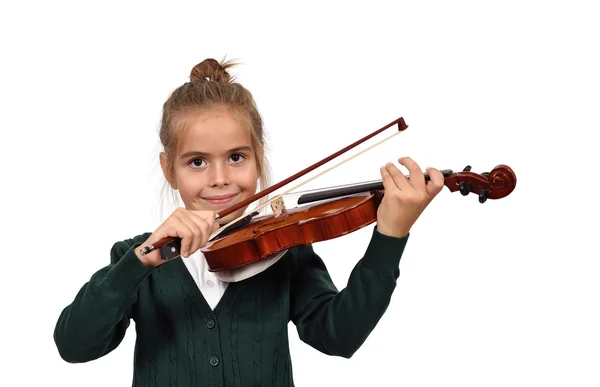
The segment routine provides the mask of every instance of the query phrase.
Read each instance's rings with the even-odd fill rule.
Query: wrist
[[[390,229],[385,226],[386,225],[377,224],[376,226],[376,230],[381,234],[387,236],[397,238],[402,238],[407,237],[410,231],[410,228],[402,228]]]

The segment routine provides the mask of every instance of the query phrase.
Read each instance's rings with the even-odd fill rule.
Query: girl
[[[216,213],[256,193],[259,180],[262,190],[269,185],[265,158],[262,121],[250,92],[232,80],[227,71],[234,64],[208,59],[193,68],[189,82],[176,89],[164,104],[160,138],[165,151],[160,154],[160,163],[168,184],[179,193],[186,208],[178,208],[152,233],[146,233],[115,243],[110,252],[111,264],[96,272],[62,312],[56,325],[54,337],[60,355],[66,362],[85,362],[105,356],[120,344],[132,318],[136,323],[133,385],[192,386],[294,386],[286,328],[290,320],[295,324],[301,340],[325,354],[350,358],[366,339],[387,308],[399,274],[399,264],[411,227],[430,202],[443,188],[443,176],[437,169],[427,168],[431,180],[426,183],[418,165],[409,158],[398,159],[411,172],[408,180],[391,162],[380,168],[386,193],[378,209],[377,222],[363,258],[355,265],[345,289],[337,291],[323,262],[310,246],[298,246],[235,273],[210,273],[200,249],[219,226],[214,220]],[[159,249],[143,256],[138,249],[168,236],[181,238],[181,259],[161,260]],[[239,217],[246,209],[241,209],[222,219],[224,223]]]

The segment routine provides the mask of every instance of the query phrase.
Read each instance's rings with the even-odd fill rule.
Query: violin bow
[[[215,215],[215,220],[220,219],[257,200],[301,177],[368,140],[395,125],[398,125],[398,131],[392,135],[384,139],[349,158],[320,173],[308,180],[280,194],[268,201],[256,207],[250,213],[250,217],[259,213],[256,211],[261,209],[268,205],[280,197],[324,174],[382,143],[401,133],[408,128],[408,126],[402,116],[381,128],[362,138],[293,175],[272,186],[267,188],[244,200],[220,212]],[[141,256],[147,254],[177,239],[169,236],[151,245],[144,246],[140,251]],[[222,226],[212,234],[211,239],[217,236],[224,230],[229,228],[238,221],[249,217],[246,213]]]

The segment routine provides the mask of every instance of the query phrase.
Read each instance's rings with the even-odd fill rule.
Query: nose
[[[214,163],[211,169],[211,176],[210,185],[214,187],[224,186],[230,184],[230,177],[228,168],[226,164],[222,163]]]

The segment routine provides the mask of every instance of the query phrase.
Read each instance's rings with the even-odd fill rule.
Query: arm
[[[379,321],[388,306],[399,275],[399,263],[409,235],[401,238],[391,237],[381,234],[375,227],[371,240],[363,257],[357,264],[350,275],[346,288],[338,292],[329,275],[323,262],[314,252],[311,246],[305,246],[294,256],[295,272],[293,284],[292,318],[301,340],[318,350],[326,354],[349,358],[358,350]]]
[[[111,264],[95,273],[87,283],[80,289],[72,303],[63,310],[58,319],[54,333],[54,339],[61,357],[67,362],[76,363],[85,362],[99,358],[114,350],[121,342],[130,323],[132,316],[132,306],[136,301],[138,288],[141,283],[152,271],[139,260],[135,254],[134,248],[140,245],[143,240],[132,239],[115,243],[111,250]]]

